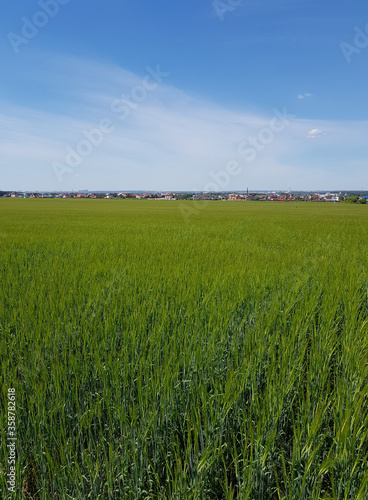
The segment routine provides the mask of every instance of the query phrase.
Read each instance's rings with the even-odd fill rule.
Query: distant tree
[[[193,193],[184,193],[183,195],[182,193],[181,199],[184,200],[192,200],[193,198]]]
[[[367,202],[366,198],[360,198],[362,199],[358,200],[358,203],[361,204],[366,204]]]
[[[352,203],[357,203],[359,198],[358,196],[354,195],[353,196],[349,196],[345,198],[345,202]]]

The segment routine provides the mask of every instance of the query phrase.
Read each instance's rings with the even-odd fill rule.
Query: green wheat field
[[[0,316],[1,403],[0,497],[23,499],[217,500],[368,499],[368,206],[308,203],[168,202],[129,200],[0,199],[0,251],[1,259]],[[16,390],[16,495],[7,491],[8,451],[6,439],[8,387]]]

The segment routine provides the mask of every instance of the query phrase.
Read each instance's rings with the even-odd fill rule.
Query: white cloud
[[[297,95],[298,99],[303,99],[310,98],[314,95],[310,93],[306,93],[302,94],[302,93],[298,95],[298,97]]]
[[[307,137],[313,139],[320,137],[326,134],[326,132],[323,132],[323,131],[316,128],[311,130],[310,130],[306,136]]]
[[[48,110],[41,110],[42,101],[34,108],[3,103],[0,108],[0,162],[3,171],[0,189],[14,189],[18,187],[17,179],[22,179],[24,189],[113,189],[202,190],[211,179],[210,172],[223,171],[230,160],[237,160],[242,167],[242,173],[232,179],[227,189],[267,188],[281,189],[291,185],[297,188],[318,188],[318,183],[327,181],[333,169],[333,179],[337,179],[345,189],[368,182],[367,171],[360,160],[367,156],[366,138],[368,131],[368,122],[338,122],[293,118],[283,131],[275,133],[271,140],[257,151],[255,158],[251,161],[237,152],[238,144],[258,135],[264,129],[269,127],[270,121],[274,116],[272,108],[263,114],[242,110],[234,111],[208,101],[195,98],[168,84],[169,77],[146,97],[124,120],[111,110],[111,103],[122,94],[129,94],[134,86],[141,85],[145,72],[144,67],[140,76],[113,65],[66,58],[60,58],[44,72],[40,86],[45,82],[57,97],[56,102],[44,105]],[[64,163],[67,145],[74,148],[84,139],[83,130],[94,130],[103,118],[110,118],[115,128],[71,173],[65,175],[61,184],[57,179],[51,165],[55,161]],[[345,165],[344,154],[350,149],[357,155],[348,159],[349,164]],[[315,138],[326,135],[324,141],[306,141],[304,137]]]

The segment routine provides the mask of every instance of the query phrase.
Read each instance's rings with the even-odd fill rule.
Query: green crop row
[[[16,390],[16,499],[144,499],[309,500],[326,499],[367,500],[368,494],[368,209],[364,206],[341,204],[255,204],[102,200],[0,200],[0,331],[1,397],[0,498],[15,498],[8,490],[7,406],[8,387]],[[185,218],[180,207],[191,208]]]

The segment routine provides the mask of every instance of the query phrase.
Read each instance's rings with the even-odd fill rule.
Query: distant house
[[[251,193],[253,194],[249,194],[246,199],[248,200],[246,201],[255,201],[259,199],[259,196],[257,194]]]
[[[327,202],[339,202],[340,200],[340,198],[338,194],[326,193],[326,194],[321,196],[321,198],[325,200]]]
[[[165,196],[165,200],[175,200],[175,196],[174,193],[167,193]]]
[[[236,193],[232,193],[234,194],[229,194],[228,196],[228,200],[233,201],[239,201],[244,200],[244,196],[240,194]]]

